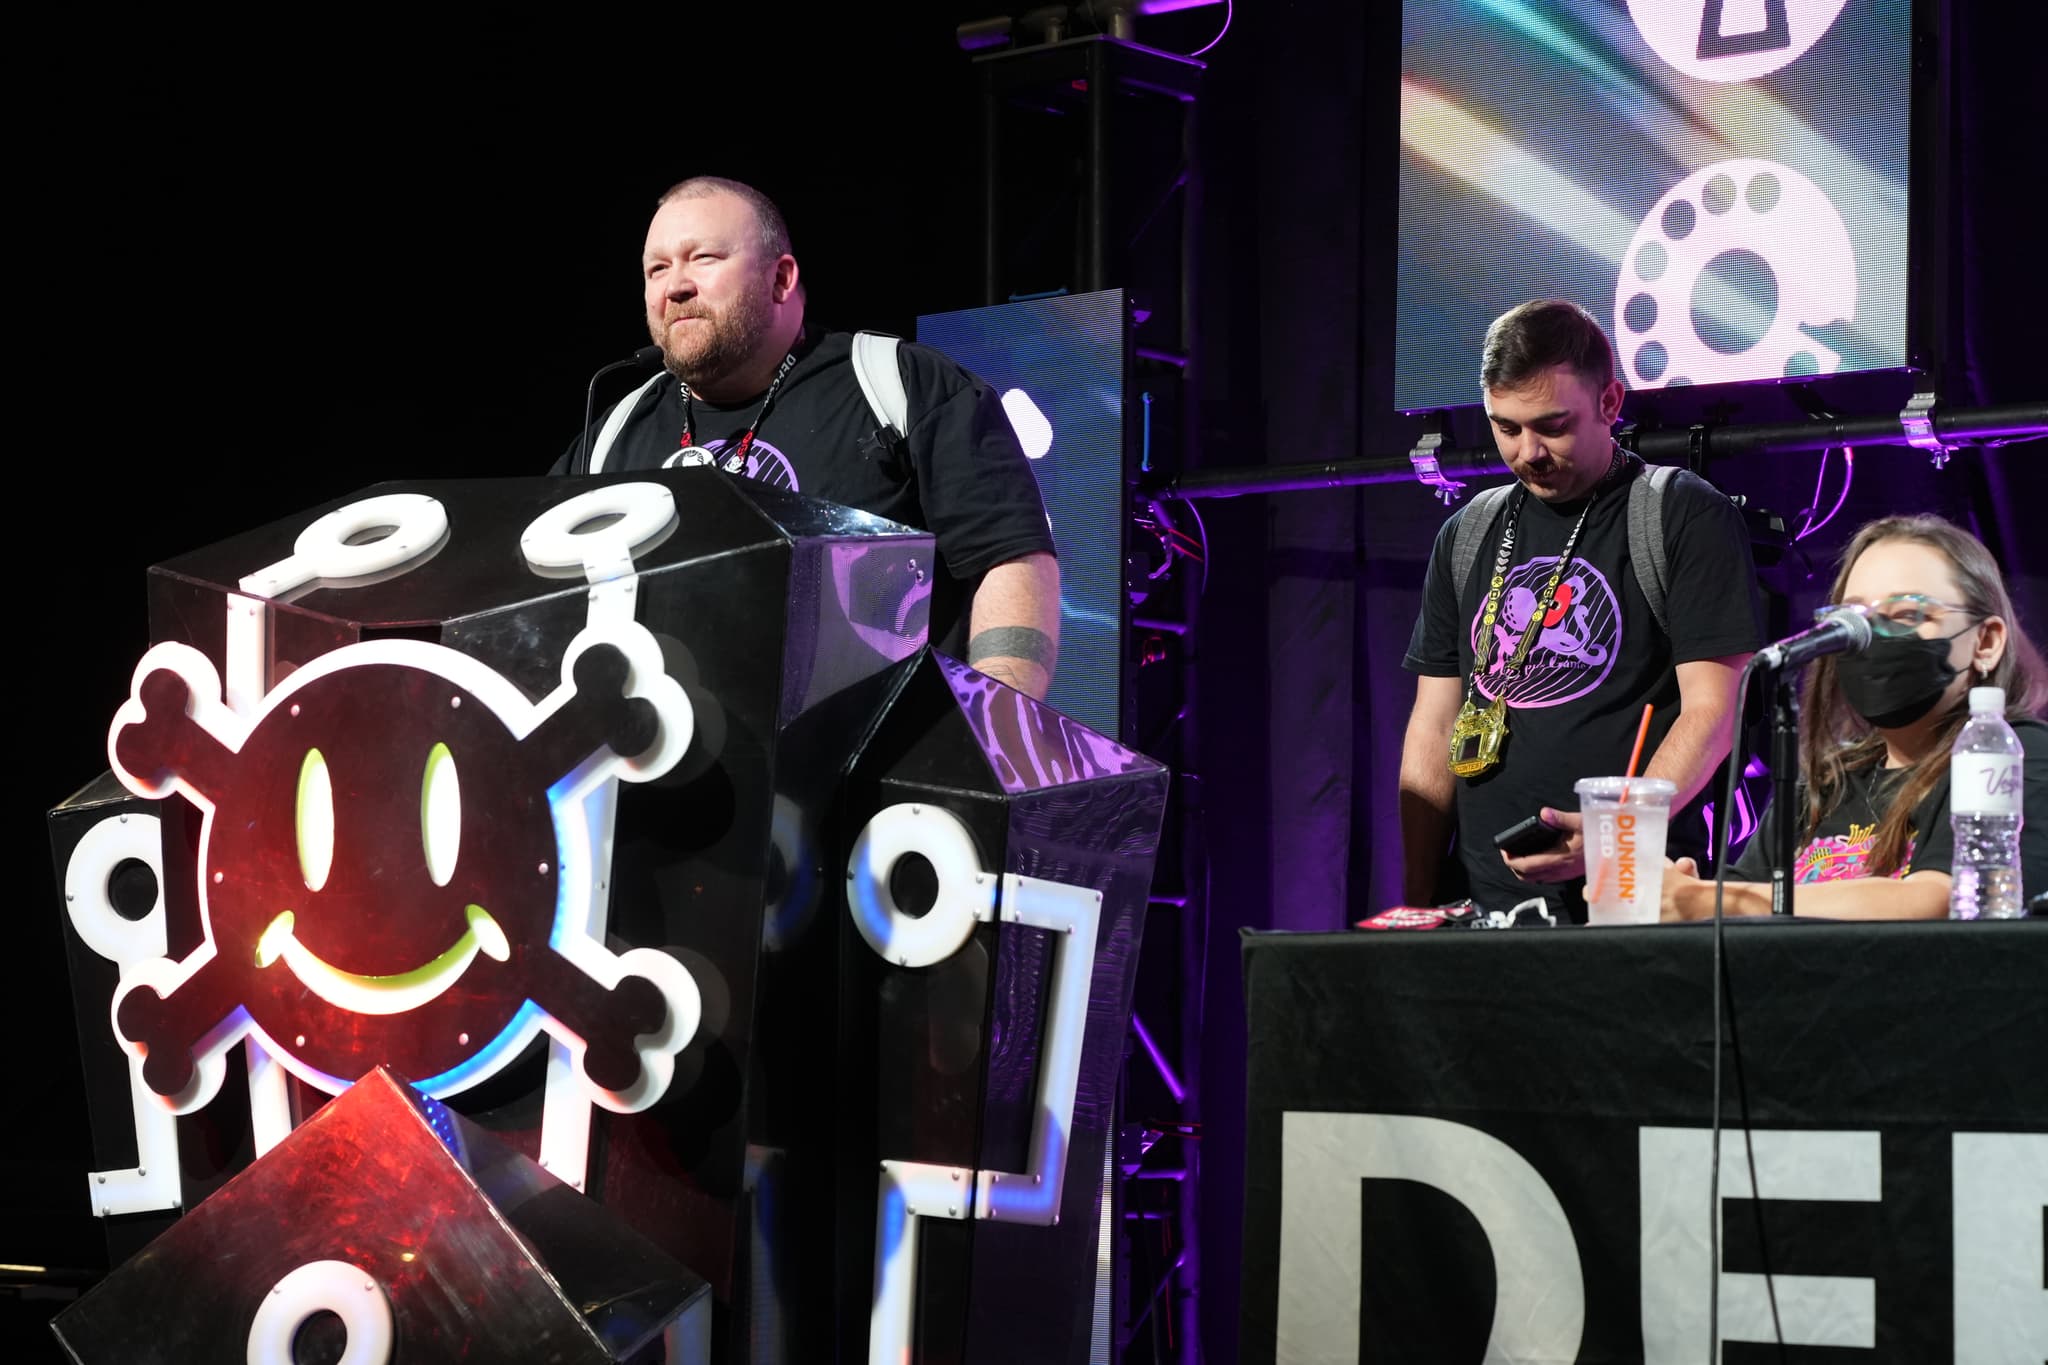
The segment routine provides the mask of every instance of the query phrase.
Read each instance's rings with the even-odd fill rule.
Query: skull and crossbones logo
[[[561,685],[536,704],[483,662],[436,644],[402,638],[361,642],[325,654],[283,679],[248,717],[223,704],[220,677],[207,657],[185,644],[160,644],[144,656],[108,739],[113,771],[139,796],[184,795],[204,812],[198,852],[204,943],[184,958],[147,961],[112,1004],[117,1036],[140,1059],[147,1087],[182,1112],[204,1105],[220,1085],[225,1048],[250,1032],[294,1072],[331,1092],[377,1064],[391,1065],[433,1095],[458,1092],[504,1065],[539,1028],[569,1046],[597,1103],[628,1112],[657,1100],[698,1021],[699,993],[684,966],[656,948],[614,954],[581,926],[598,858],[580,804],[614,777],[643,782],[669,770],[689,745],[693,713],[649,633],[631,622],[588,627],[568,648]]]

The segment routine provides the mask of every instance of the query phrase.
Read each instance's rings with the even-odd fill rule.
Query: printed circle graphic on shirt
[[[1503,698],[1511,708],[1538,708],[1564,704],[1589,694],[1607,678],[1620,651],[1623,630],[1618,598],[1602,571],[1575,558],[1558,586],[1556,601],[1537,627],[1541,632],[1517,676],[1508,679],[1505,667],[1519,648],[1542,591],[1559,559],[1546,555],[1513,567],[1507,574],[1486,673],[1477,680],[1478,689],[1487,699]],[[1483,600],[1472,620],[1470,634],[1476,651],[1484,615]]]
[[[1780,69],[1799,59],[1823,38],[1844,9],[1848,0],[1628,0],[1629,12],[1645,42],[1672,68],[1690,77],[1721,83],[1748,81]]]
[[[778,448],[757,436],[748,455],[744,476],[773,486],[801,492],[792,463]],[[703,444],[678,451],[664,462],[666,467],[690,466],[722,462],[725,449],[733,442],[723,439],[712,439]],[[713,459],[705,459],[707,452]]]

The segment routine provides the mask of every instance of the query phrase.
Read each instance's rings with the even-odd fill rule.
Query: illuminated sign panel
[[[1625,380],[1638,390],[1900,368],[1906,364],[1911,0],[1610,0],[1580,5],[1540,5],[1521,0],[1405,0],[1403,18],[1395,407],[1408,411],[1476,403],[1478,352],[1488,322],[1526,298],[1567,297],[1592,309],[1616,344]]]
[[[1119,289],[920,316],[917,339],[941,350],[993,386],[1038,480],[1062,569],[1059,666],[1047,700],[1053,707],[1106,735],[1117,737],[1126,719],[1123,692],[1127,650],[1124,535],[1129,516],[1125,431],[1127,302]]]
[[[181,794],[205,811],[200,858],[205,945],[183,960],[144,963],[114,1005],[117,1032],[141,1056],[148,1086],[183,1110],[206,1102],[220,1086],[224,1050],[249,1032],[301,1078],[332,1093],[378,1063],[417,1077],[430,1094],[454,1093],[492,1073],[540,1027],[573,1048],[599,1102],[624,1111],[645,1106],[665,1086],[668,1061],[696,1027],[696,988],[675,960],[649,950],[617,958],[578,930],[589,879],[562,873],[588,857],[573,807],[614,774],[646,779],[666,771],[688,746],[691,710],[650,637],[636,627],[591,633],[574,652],[565,686],[536,706],[480,662],[421,641],[373,640],[331,652],[292,674],[247,721],[222,703],[220,677],[200,652],[172,642],[146,654],[109,741],[114,772],[139,796]],[[458,774],[470,769],[466,806]]]
[[[635,481],[554,500],[519,539],[527,574],[584,580],[583,625],[561,650],[559,680],[536,699],[485,661],[417,638],[358,639],[297,663],[277,658],[280,601],[309,593],[359,593],[419,574],[450,542],[448,511],[436,497],[410,492],[363,497],[314,519],[291,538],[290,552],[219,590],[221,667],[193,644],[165,640],[145,655],[107,741],[112,770],[123,786],[145,799],[183,798],[200,812],[196,888],[199,946],[169,957],[163,900],[132,925],[104,903],[112,869],[125,858],[163,875],[164,861],[136,838],[87,834],[65,868],[70,918],[83,941],[121,970],[109,1012],[113,1035],[131,1058],[137,1166],[93,1173],[94,1207],[104,1214],[176,1207],[177,1133],[160,1115],[200,1109],[220,1090],[231,1048],[244,1042],[257,1152],[277,1144],[291,1127],[281,1068],[332,1094],[375,1065],[394,1066],[432,1095],[458,1094],[497,1072],[543,1031],[552,1037],[541,1159],[582,1187],[593,1103],[624,1114],[658,1101],[699,1021],[698,986],[674,955],[649,947],[614,953],[603,945],[616,783],[649,781],[671,771],[690,748],[695,715],[653,635],[634,621],[636,559],[672,536],[677,519],[668,488]]]

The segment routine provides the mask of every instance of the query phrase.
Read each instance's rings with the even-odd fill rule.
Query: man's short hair
[[[1482,352],[1481,384],[1484,390],[1512,391],[1523,387],[1557,364],[1566,364],[1596,391],[1604,390],[1615,377],[1614,351],[1598,322],[1581,306],[1564,300],[1531,300],[1503,313],[1488,328]]]
[[[677,199],[706,197],[714,193],[728,193],[744,200],[752,211],[760,231],[760,243],[771,259],[792,253],[789,233],[783,216],[773,201],[760,191],[745,183],[721,177],[705,175],[688,178],[673,185],[661,195],[656,210]]]

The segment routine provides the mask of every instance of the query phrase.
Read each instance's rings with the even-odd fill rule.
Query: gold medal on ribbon
[[[1449,768],[1454,775],[1468,779],[1484,775],[1498,766],[1507,731],[1505,703],[1497,697],[1483,707],[1468,697],[1455,720],[1450,738]]]

